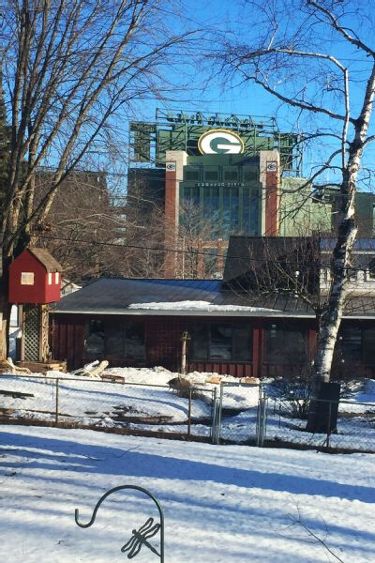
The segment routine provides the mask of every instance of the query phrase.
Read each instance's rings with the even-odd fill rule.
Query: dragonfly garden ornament
[[[161,563],[164,563],[164,515],[158,500],[146,489],[142,487],[134,485],[122,485],[109,490],[100,498],[95,507],[90,521],[86,524],[79,522],[79,510],[75,508],[75,521],[78,526],[82,528],[89,528],[95,521],[98,510],[104,500],[111,494],[121,490],[127,489],[139,491],[143,493],[153,500],[158,510],[160,523],[154,523],[154,518],[148,518],[146,522],[138,530],[132,529],[132,536],[127,543],[122,546],[121,552],[127,554],[128,559],[132,559],[138,555],[144,546],[160,558]],[[158,533],[160,534],[160,547],[159,551],[148,541]]]

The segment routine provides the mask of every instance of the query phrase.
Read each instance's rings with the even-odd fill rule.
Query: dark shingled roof
[[[84,312],[90,310],[119,312],[135,303],[166,302],[173,302],[189,300],[196,301],[213,301],[221,283],[215,280],[165,280],[109,278],[100,278],[81,289],[63,298],[54,308],[55,312],[74,311],[80,311]]]
[[[221,280],[171,280],[107,278],[100,278],[79,290],[66,296],[59,302],[53,306],[52,313],[57,314],[132,314],[153,315],[164,314],[189,315],[273,317],[315,317],[314,313],[306,303],[291,293],[281,291],[262,296],[249,292],[237,292],[233,290],[223,288]],[[206,301],[213,305],[231,305],[258,308],[253,310],[243,310],[231,311],[218,309],[209,311],[193,307],[181,310],[172,306],[168,309],[129,309],[129,305],[153,303],[170,303],[182,301]],[[347,315],[363,318],[375,317],[375,299],[370,297],[359,297],[351,300],[347,308]]]
[[[56,259],[49,253],[47,249],[41,248],[31,247],[26,249],[45,266],[47,272],[62,272],[62,267]]]
[[[247,275],[250,270],[256,268],[262,268],[266,261],[272,261],[284,255],[290,255],[295,249],[302,250],[305,245],[311,244],[311,237],[261,237],[239,236],[231,236],[229,242],[228,250],[223,279],[225,284]]]

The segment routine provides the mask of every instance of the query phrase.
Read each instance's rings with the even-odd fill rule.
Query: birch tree
[[[0,292],[0,311],[6,321],[9,315],[9,305],[7,301],[8,269],[11,262],[28,244],[33,233],[42,233],[54,199],[64,180],[78,165],[89,151],[96,150],[98,146],[104,151],[112,127],[119,124],[118,119],[122,119],[122,128],[134,101],[147,97],[161,97],[172,89],[165,77],[174,75],[169,68],[176,56],[176,46],[188,41],[191,33],[173,32],[173,14],[177,9],[169,10],[169,3],[154,0],[0,0],[0,39],[6,120],[10,130],[8,162],[0,226],[0,246],[2,253],[2,266]],[[51,166],[54,170],[49,186],[41,198],[36,197],[36,174],[40,166]],[[180,18],[175,26],[180,30],[182,25]]]
[[[361,173],[365,151],[374,139],[370,129],[375,91],[375,48],[372,15],[366,4],[352,0],[274,0],[266,3],[244,2],[243,22],[254,22],[250,38],[246,43],[240,28],[224,41],[224,49],[215,54],[225,75],[234,74],[244,83],[256,85],[279,101],[281,105],[297,112],[298,120],[306,129],[306,136],[315,141],[315,160],[323,154],[322,160],[313,167],[308,181],[323,185],[327,178],[332,179],[328,184],[337,186],[340,197],[337,224],[337,236],[331,258],[331,272],[332,282],[327,301],[318,313],[319,328],[314,370],[316,382],[329,382],[334,350],[347,296],[348,276],[357,229],[355,214],[355,196]]]

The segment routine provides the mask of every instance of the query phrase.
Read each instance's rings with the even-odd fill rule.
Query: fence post
[[[327,438],[326,442],[327,444],[327,448],[330,447],[330,438],[332,430],[332,401],[329,401],[328,406],[328,411],[327,430]]]
[[[216,386],[213,390],[212,405],[212,412],[211,433],[211,441],[213,444],[217,444],[218,436],[218,406],[217,389]]]
[[[260,387],[260,393],[259,398],[257,415],[256,434],[256,445],[259,447],[263,447],[266,430],[267,401],[261,386]]]
[[[217,397],[217,387],[213,391],[213,395],[212,418],[211,440],[213,444],[220,444],[220,433],[221,419],[222,397],[222,385],[221,383],[220,392],[220,398]]]
[[[224,385],[221,381],[220,386],[220,392],[218,409],[217,434],[217,444],[220,444],[221,429],[222,417],[223,397],[223,393]]]
[[[187,434],[189,438],[191,435],[191,420],[192,402],[192,389],[193,388],[189,387],[188,407],[188,430]]]
[[[55,387],[55,425],[58,426],[59,416],[59,378],[56,378]]]

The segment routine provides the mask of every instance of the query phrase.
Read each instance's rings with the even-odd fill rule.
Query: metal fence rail
[[[173,436],[181,436],[190,439],[199,439],[214,440],[213,421],[217,415],[216,390],[199,386],[192,386],[186,389],[172,389],[166,385],[159,385],[139,383],[112,383],[98,379],[32,375],[19,376],[9,375],[2,375],[0,379],[0,421],[7,423],[19,422],[44,424],[67,427],[80,427],[147,434],[163,434]]]
[[[313,433],[306,431],[307,417],[301,418],[292,415],[296,412],[291,400],[268,398],[265,446],[274,444],[326,448],[332,450],[353,452],[358,451],[375,452],[375,403],[360,403],[348,400],[340,400],[338,406],[337,421],[332,419],[338,404],[334,401],[315,401],[326,406],[327,418],[325,432]]]
[[[142,383],[115,383],[95,379],[29,375],[25,376],[1,375],[0,380],[0,422],[7,423],[44,424],[67,427],[77,427],[99,429],[109,431],[210,441],[215,444],[226,443],[241,443],[267,447],[272,446],[324,448],[336,451],[358,451],[375,452],[375,403],[340,400],[338,407],[333,401],[324,401],[328,414],[326,431],[313,434],[306,431],[308,404],[306,399],[284,399],[268,396],[266,387],[238,382],[221,383],[219,387],[191,386],[184,389],[171,389],[167,386]],[[250,394],[251,400],[245,409],[228,407],[233,389],[243,387],[242,391]],[[329,415],[337,412],[337,423],[333,424]],[[241,439],[235,432],[241,426]]]

